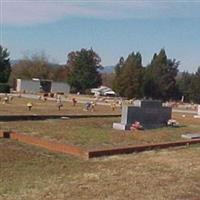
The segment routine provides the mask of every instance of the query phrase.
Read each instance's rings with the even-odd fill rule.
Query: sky
[[[63,64],[67,62],[67,54],[72,51],[76,51],[82,48],[88,49],[92,48],[101,58],[103,66],[117,65],[116,64],[122,55],[125,59],[130,53],[139,51],[142,55],[143,63],[144,66],[150,63],[154,53],[158,53],[161,48],[165,48],[167,55],[170,59],[175,59],[180,62],[179,70],[184,71],[195,72],[200,64],[200,1],[168,0],[169,1],[149,0],[76,0],[0,0],[0,44],[9,50],[11,59],[19,59],[37,53],[44,53],[49,57],[50,61]]]

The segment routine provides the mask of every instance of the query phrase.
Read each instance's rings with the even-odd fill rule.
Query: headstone
[[[197,110],[197,115],[194,115],[194,118],[200,118],[200,105],[198,105]]]
[[[133,103],[134,106],[141,107],[141,100],[135,100]]]
[[[184,134],[180,135],[183,137],[181,138],[190,139],[196,139],[200,138],[200,133],[189,134],[188,132],[188,134]]]
[[[141,100],[140,102],[138,101],[133,103],[133,105],[123,105],[122,109],[121,122],[122,123],[115,123],[113,124],[113,128],[123,130],[129,130],[132,124],[136,121],[140,122],[141,125],[145,128],[155,128],[165,126],[167,125],[167,121],[172,118],[171,117],[172,109],[171,107],[163,107],[161,101],[153,100]]]

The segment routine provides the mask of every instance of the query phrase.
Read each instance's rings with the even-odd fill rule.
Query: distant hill
[[[113,73],[114,71],[115,66],[105,66],[104,66],[102,71],[101,69],[101,73]]]
[[[99,71],[102,73],[113,73],[114,71],[115,66],[103,66],[103,69]],[[11,66],[12,66],[18,63],[20,60],[10,60]],[[64,65],[58,64],[50,63],[50,66],[53,67],[59,67]]]
[[[64,65],[53,63],[49,63],[49,67],[55,68],[57,67],[61,67]],[[19,63],[21,60],[10,60],[11,66],[15,66],[14,65]]]

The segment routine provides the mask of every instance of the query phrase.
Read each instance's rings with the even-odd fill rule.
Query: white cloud
[[[198,10],[200,9],[200,2],[190,2],[158,1],[154,0],[154,1],[118,0],[115,1],[111,0],[49,0],[1,0],[1,18],[2,16],[1,23],[11,25],[29,25],[41,23],[47,23],[61,19],[65,17],[91,17],[107,19],[136,18],[147,18],[170,17],[200,17]]]
[[[2,3],[2,14],[3,18],[2,20],[3,24],[18,24],[23,25],[39,23],[49,22],[57,20],[65,16],[66,15],[71,15],[79,11],[79,7],[78,7],[71,5],[60,3],[55,4],[54,2],[27,1],[7,1]]]

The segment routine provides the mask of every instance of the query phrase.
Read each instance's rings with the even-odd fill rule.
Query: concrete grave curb
[[[34,115],[0,115],[0,121],[17,121],[34,120],[39,120],[56,119],[68,118],[71,119],[88,118],[104,118],[119,117],[122,115],[118,114],[102,115],[36,115],[32,114]]]

